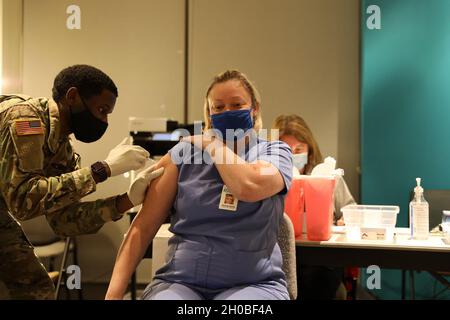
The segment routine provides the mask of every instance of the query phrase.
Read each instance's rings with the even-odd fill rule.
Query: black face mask
[[[90,143],[99,140],[103,135],[108,127],[108,123],[102,121],[94,116],[89,110],[84,100],[80,97],[85,109],[78,113],[73,113],[71,108],[71,122],[72,130],[77,140],[87,143]]]

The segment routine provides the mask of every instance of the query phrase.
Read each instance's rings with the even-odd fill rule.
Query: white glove
[[[129,138],[125,138],[122,142],[110,151],[105,161],[108,165],[110,169],[111,177],[116,176],[122,174],[131,170],[136,170],[142,168],[145,164],[150,155],[148,151],[143,148],[139,146],[129,144],[128,141]]]
[[[129,199],[134,206],[139,205],[143,203],[145,197],[146,191],[152,180],[163,174],[164,168],[162,167],[156,170],[155,171],[156,165],[154,164],[140,172],[136,177],[131,184],[129,189],[127,193]]]

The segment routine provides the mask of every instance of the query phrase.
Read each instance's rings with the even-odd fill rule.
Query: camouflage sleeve
[[[50,225],[56,234],[63,236],[71,236],[81,234],[96,233],[106,222],[118,220],[122,217],[122,214],[117,211],[115,201],[117,197],[110,197],[110,198],[88,202],[80,202],[69,206],[61,212],[54,212],[45,214]]]
[[[43,158],[42,152],[43,139],[38,135],[31,135],[20,140],[9,132],[2,129],[0,152],[0,173],[2,182],[1,187],[2,194],[12,214],[19,220],[27,220],[43,214],[47,212],[49,213],[60,210],[65,207],[76,202],[96,189],[96,185],[91,174],[90,168],[84,168],[54,177],[46,177],[42,176]]]
[[[0,123],[0,191],[7,204],[10,211],[18,220],[26,220],[43,214],[47,215],[52,226],[56,226],[56,232],[64,234],[86,233],[95,232],[105,221],[116,220],[122,216],[115,208],[115,202],[111,199],[83,203],[79,202],[81,198],[95,191],[96,185],[89,168],[83,168],[57,176],[49,177],[43,177],[43,164],[44,160],[43,147],[45,135],[40,133],[25,135],[18,135],[18,129],[14,122],[14,118],[9,118],[7,122]],[[39,117],[32,114],[26,114],[28,121],[40,121]],[[70,222],[67,233],[63,226],[64,222]],[[28,111],[23,110],[19,112],[22,117]]]

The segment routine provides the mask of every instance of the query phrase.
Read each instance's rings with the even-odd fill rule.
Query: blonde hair
[[[262,120],[261,113],[260,98],[255,86],[248,79],[246,75],[236,70],[227,70],[214,78],[206,93],[204,105],[204,117],[205,125],[204,130],[212,129],[211,128],[210,112],[209,95],[211,91],[215,84],[223,83],[228,81],[235,80],[239,81],[243,87],[247,90],[251,97],[252,107],[258,110],[253,118],[254,130],[259,131],[262,127]]]
[[[279,130],[279,137],[282,137],[284,135],[290,135],[294,137],[299,141],[308,145],[308,162],[305,168],[305,173],[309,174],[316,165],[324,161],[318,145],[309,127],[303,118],[297,115],[280,115],[275,119],[273,124],[273,128]]]

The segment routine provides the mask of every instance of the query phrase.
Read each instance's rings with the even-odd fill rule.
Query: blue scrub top
[[[275,280],[285,285],[285,278],[282,269],[282,257],[277,241],[278,228],[284,209],[284,199],[292,179],[292,154],[288,145],[280,141],[268,141],[257,138],[256,142],[239,155],[250,163],[257,160],[262,160],[273,164],[280,172],[284,181],[285,187],[281,192],[269,198],[255,202],[238,201],[236,212],[218,208],[224,184],[208,153],[186,142],[181,142],[169,151],[172,161],[178,166],[178,188],[173,207],[170,230],[174,235],[169,241],[169,248],[166,259],[166,265],[156,272],[155,279],[183,283],[203,289],[225,289],[236,286]]]

